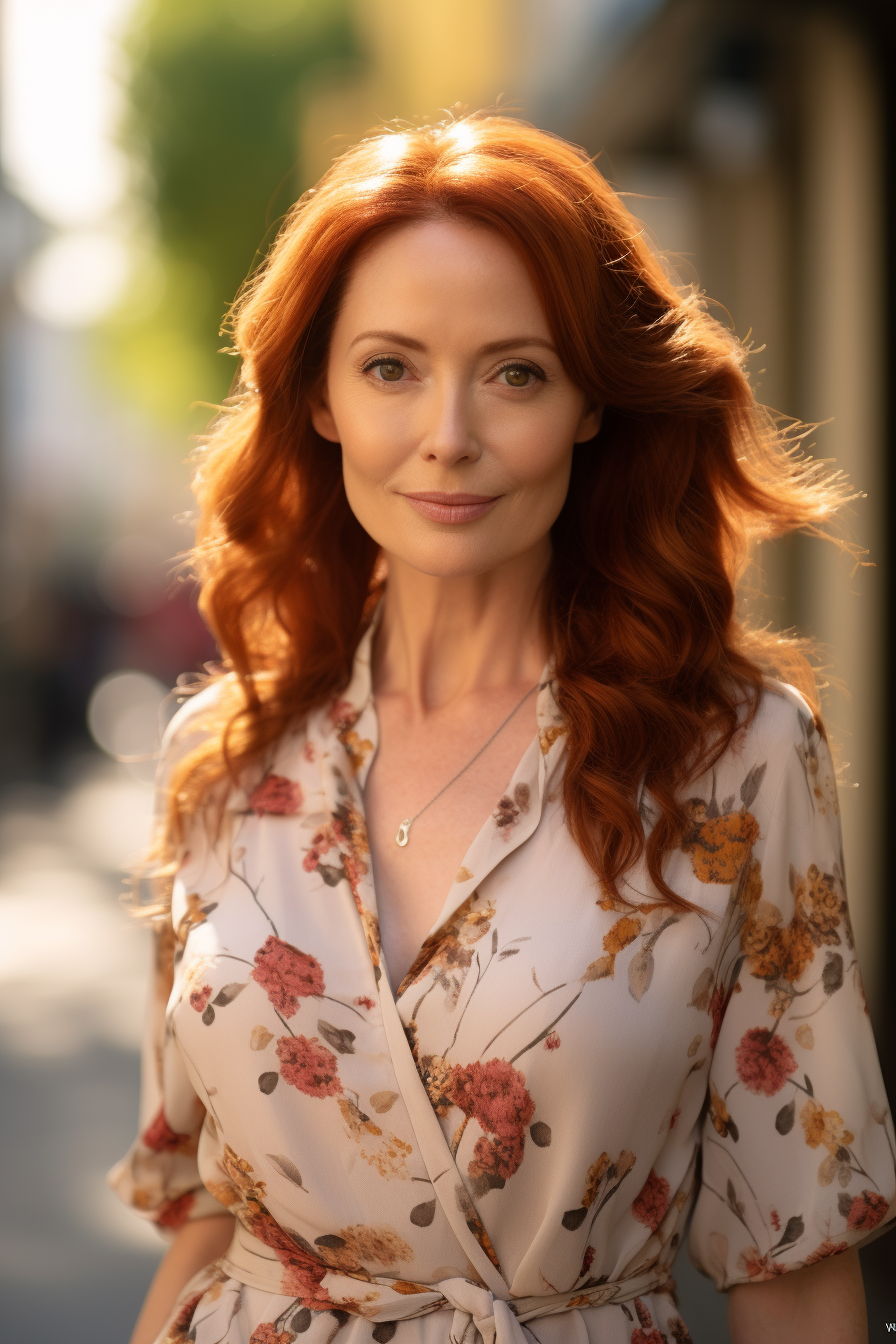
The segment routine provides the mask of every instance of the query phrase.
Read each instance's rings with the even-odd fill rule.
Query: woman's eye
[[[499,377],[504,379],[506,385],[515,388],[524,388],[530,386],[537,376],[531,368],[522,365],[507,366],[500,371]]]
[[[389,382],[399,382],[406,367],[397,360],[381,360],[367,366],[366,372],[378,371],[378,380]]]

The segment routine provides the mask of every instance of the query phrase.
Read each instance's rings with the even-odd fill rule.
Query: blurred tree
[[[220,354],[219,327],[229,304],[271,239],[284,212],[305,187],[297,160],[304,88],[362,65],[350,18],[350,0],[142,0],[127,38],[129,112],[122,135],[135,167],[136,197],[147,204],[134,229],[136,262],[132,284],[116,317],[104,327],[104,360],[119,386],[156,414],[184,423],[190,404],[198,400],[217,402],[226,395],[234,370],[233,358]],[[191,416],[194,426],[207,420],[207,409]]]

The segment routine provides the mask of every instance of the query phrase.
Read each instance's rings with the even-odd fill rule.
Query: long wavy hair
[[[267,258],[241,290],[228,324],[241,362],[234,395],[216,419],[200,452],[194,485],[200,512],[193,564],[201,586],[200,607],[224,658],[202,683],[220,685],[202,719],[203,740],[174,764],[159,858],[171,873],[186,820],[263,756],[284,732],[343,689],[384,582],[378,548],[352,514],[344,491],[339,448],[314,432],[308,402],[324,377],[332,325],[354,260],[375,237],[404,223],[448,216],[494,229],[519,252],[540,298],[565,370],[589,399],[606,407],[597,442],[575,448],[569,495],[551,533],[553,557],[544,592],[544,623],[555,661],[557,698],[568,728],[563,789],[567,826],[606,893],[624,901],[620,879],[643,854],[660,899],[676,909],[690,908],[663,880],[663,857],[680,842],[687,820],[681,788],[720,758],[740,724],[753,716],[768,673],[796,682],[817,712],[816,679],[799,641],[747,625],[736,594],[754,543],[798,528],[818,533],[846,496],[843,480],[800,452],[801,426],[781,421],[756,402],[745,368],[745,351],[692,287],[681,287],[645,239],[644,230],[583,150],[515,118],[483,112],[442,125],[378,133],[349,149],[290,211]],[[647,836],[635,802],[643,779],[658,811]]]

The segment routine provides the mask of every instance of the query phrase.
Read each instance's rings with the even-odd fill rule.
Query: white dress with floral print
[[[281,743],[266,769],[229,796],[226,827],[214,842],[195,824],[175,883],[171,924],[158,935],[158,975],[147,1037],[140,1137],[109,1177],[121,1197],[164,1230],[225,1209],[237,1217],[231,1250],[189,1283],[160,1338],[168,1344],[289,1344],[301,1333],[308,1343],[445,1344],[669,1344],[690,1338],[674,1304],[669,1271],[692,1208],[689,1253],[720,1290],[794,1270],[877,1235],[895,1212],[894,1136],[849,930],[836,793],[829,750],[805,702],[793,688],[770,682],[752,725],[741,730],[714,771],[689,785],[690,831],[664,868],[668,884],[707,913],[677,914],[659,906],[642,863],[626,876],[631,909],[604,898],[564,823],[561,792],[565,732],[548,675],[537,697],[538,733],[465,857],[439,917],[404,981],[393,990],[381,962],[362,793],[378,733],[370,689],[368,632],[346,694]],[[163,766],[201,733],[208,691],[181,709],[167,736]],[[639,802],[646,829],[653,821],[649,792]]]

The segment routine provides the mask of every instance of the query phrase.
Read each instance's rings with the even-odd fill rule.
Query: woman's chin
[[[401,567],[435,579],[452,579],[477,578],[503,568],[520,557],[501,548],[459,544],[460,538],[438,538],[424,546],[411,546],[385,550],[387,561],[394,566],[396,560]]]

